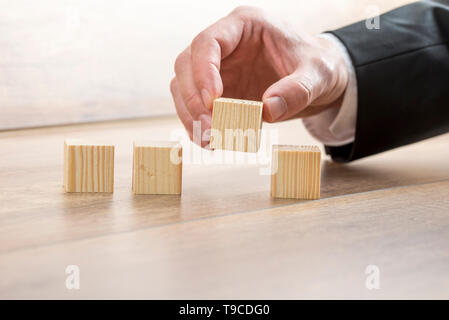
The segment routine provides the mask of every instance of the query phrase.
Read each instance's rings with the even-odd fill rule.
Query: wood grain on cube
[[[63,178],[64,190],[67,192],[105,192],[109,193],[113,192],[114,184],[114,146],[103,144],[92,144],[78,140],[70,140],[65,140],[64,147],[64,173]]]
[[[321,159],[321,150],[316,146],[302,146],[280,145],[274,145],[272,155],[273,159],[272,164],[271,191],[273,197],[278,198],[309,199],[320,199],[320,193]]]
[[[213,149],[220,149],[247,152],[257,152],[260,144],[260,131],[262,123],[262,116],[263,102],[225,98],[219,98],[214,100],[211,127],[211,138],[210,147]]]
[[[134,141],[133,162],[133,192],[136,194],[181,194],[182,186],[182,146],[177,142],[168,142]]]

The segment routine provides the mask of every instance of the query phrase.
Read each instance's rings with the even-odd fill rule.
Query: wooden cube
[[[281,145],[273,145],[272,154],[272,160],[271,192],[272,197],[279,198],[310,199],[320,199],[320,194],[321,157],[321,150],[316,146],[303,146]]]
[[[78,140],[65,140],[64,147],[64,188],[65,192],[113,192],[114,184],[114,145],[98,144],[94,144]]]
[[[182,147],[180,143],[176,142],[164,142],[139,141],[134,142],[133,161],[133,190],[134,194],[181,194],[182,186]]]
[[[214,100],[211,127],[211,134],[210,149],[220,149],[247,152],[257,152],[260,145],[260,135],[262,123],[262,117],[263,103],[256,101],[242,100],[226,98],[219,98]]]

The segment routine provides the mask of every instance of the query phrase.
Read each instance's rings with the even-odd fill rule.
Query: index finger
[[[205,106],[211,109],[213,99],[219,97],[223,92],[223,85],[220,73],[221,60],[227,57],[235,50],[239,43],[243,34],[244,22],[232,15],[228,15],[209,27],[196,36],[191,45],[191,54],[193,75],[195,84],[201,94]]]

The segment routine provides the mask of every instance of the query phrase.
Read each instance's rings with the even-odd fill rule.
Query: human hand
[[[348,80],[348,73],[342,54],[331,41],[304,33],[293,32],[289,27],[274,20],[260,9],[249,7],[239,7],[228,15],[206,29],[196,36],[189,47],[178,56],[175,63],[175,77],[171,82],[170,87],[178,115],[193,140],[193,121],[201,121],[201,137],[206,129],[210,129],[212,104],[214,99],[221,96],[233,98],[264,101],[263,119],[268,122],[275,122],[294,118],[311,116],[331,107],[340,105]],[[209,139],[203,138],[201,142],[202,146],[207,145]]]

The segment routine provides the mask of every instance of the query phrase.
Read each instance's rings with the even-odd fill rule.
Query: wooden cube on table
[[[134,141],[133,162],[133,193],[138,194],[181,194],[182,188],[182,146],[177,142],[172,142]]]
[[[211,126],[211,136],[210,147],[213,149],[220,149],[247,152],[257,152],[260,145],[260,135],[262,123],[262,116],[263,102],[244,100],[225,98],[214,99]]]
[[[113,192],[114,184],[114,145],[91,143],[87,141],[72,139],[67,139],[64,144],[64,173],[63,178],[64,190],[67,192]]]
[[[320,199],[320,194],[321,157],[321,150],[316,146],[303,146],[281,145],[273,145],[272,156],[272,160],[271,193],[272,197],[279,198],[310,199]]]

